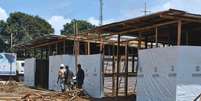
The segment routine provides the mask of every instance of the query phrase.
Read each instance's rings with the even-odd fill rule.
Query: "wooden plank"
[[[49,52],[48,51],[48,47],[46,47],[45,49],[46,57],[47,61],[48,60]]]
[[[132,58],[132,72],[134,72],[135,64],[135,55],[133,55]]]
[[[137,76],[137,72],[128,72],[128,77],[136,77]],[[105,72],[104,77],[113,77],[113,73],[106,73]],[[127,73],[119,73],[119,77],[124,77],[126,74]],[[114,73],[114,75],[117,75],[117,73]]]
[[[112,94],[114,97],[115,93],[115,45],[113,43],[112,47],[113,45],[112,50],[113,55],[112,58]]]
[[[89,56],[91,53],[90,42],[87,42],[87,48],[88,50],[87,51]]]
[[[145,49],[149,48],[148,47],[148,36],[146,36],[145,39]]]
[[[116,96],[118,96],[119,86],[119,76],[120,62],[120,57],[121,59],[120,52],[120,38],[121,38],[119,34],[118,35],[118,39],[117,52],[117,69],[116,82]]]
[[[185,17],[179,16],[174,16],[162,14],[161,13],[160,17],[168,19],[173,19],[178,20],[178,19],[183,21],[187,21],[197,23],[201,23],[201,19],[199,18],[200,19],[195,18],[197,19]]]
[[[189,33],[187,31],[185,35],[186,36],[185,43],[186,45],[190,44],[188,43],[189,41]]]
[[[139,36],[138,41],[138,49],[141,49],[141,42],[142,38],[141,40],[141,35],[142,34],[138,33]]]
[[[125,89],[124,87],[125,92],[125,96],[129,95],[128,94],[128,41],[127,44],[125,48],[125,56],[126,60],[125,58],[126,65],[125,72]]]
[[[158,47],[158,27],[156,27],[155,30],[155,39],[156,47]]]
[[[133,29],[120,32],[117,34],[124,34],[133,32],[137,32],[145,30],[153,29],[153,28],[167,25],[176,23],[179,21],[176,20],[174,21],[170,21],[157,24],[153,24],[153,25],[140,28]],[[112,35],[116,35],[116,33],[112,33],[114,34],[110,34]]]
[[[40,52],[41,50],[41,55],[40,59],[43,59],[43,49],[41,47]]]
[[[66,52],[66,41],[64,39],[63,46],[63,54],[67,53]]]
[[[57,42],[55,46],[56,52],[54,55],[57,55],[58,53],[58,44]]]
[[[178,46],[181,45],[181,28],[182,24],[181,20],[178,21],[177,30],[177,44]]]

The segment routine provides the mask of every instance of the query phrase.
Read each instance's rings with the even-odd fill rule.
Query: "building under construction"
[[[48,70],[48,57],[52,55],[70,54],[74,54],[76,56],[83,55],[98,54],[103,54],[102,63],[102,72],[104,73],[103,77],[111,77],[111,81],[112,85],[111,90],[111,94],[114,96],[119,96],[123,92],[127,97],[128,92],[129,77],[137,77],[137,71],[141,70],[138,64],[138,52],[150,48],[157,48],[179,46],[201,46],[200,34],[201,30],[201,15],[196,14],[192,14],[184,11],[169,9],[170,10],[155,13],[148,15],[135,18],[119,22],[117,22],[101,26],[75,35],[67,36],[49,36],[37,39],[27,44],[20,45],[16,46],[21,48],[18,52],[18,56],[32,57],[36,57],[41,62],[46,60],[46,66],[40,64],[44,71]],[[48,80],[48,73],[44,74],[45,73],[39,72],[45,77],[43,78],[38,77],[38,79],[44,79]],[[124,90],[120,90],[121,86],[121,81],[122,77],[124,82],[123,89]],[[44,80],[42,80],[37,81],[39,85],[44,85],[39,82]],[[159,69],[154,69],[156,73]],[[47,84],[43,86],[48,87],[48,81]],[[153,76],[154,77],[158,77],[158,74]],[[129,82],[137,82],[136,80]],[[109,67],[108,64],[112,64]],[[135,88],[135,85],[132,86]]]

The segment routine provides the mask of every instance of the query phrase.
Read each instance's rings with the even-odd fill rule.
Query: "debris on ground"
[[[112,100],[116,99],[116,101],[135,101],[135,96],[121,97],[106,97],[99,99],[92,98],[86,95],[85,92],[81,89],[76,89],[63,93],[61,92],[51,91],[43,89],[36,89],[28,87],[21,83],[13,81],[0,81],[0,101],[114,101]],[[85,95],[83,95],[84,93]]]

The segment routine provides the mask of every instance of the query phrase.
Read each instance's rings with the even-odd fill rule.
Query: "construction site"
[[[17,49],[12,53],[2,53],[0,59],[4,57],[8,59],[10,72],[6,72],[12,77],[8,79],[0,81],[0,100],[3,101],[201,101],[201,54],[201,39],[201,15],[185,11],[174,9],[168,9],[168,10],[156,12],[137,17],[130,19],[98,26],[94,28],[85,31],[79,32],[78,27],[76,22],[73,26],[75,34],[69,35],[46,35],[25,43],[16,44],[13,48]],[[79,88],[76,84],[72,90],[65,91],[63,92],[58,82],[59,77],[58,72],[62,64],[69,67],[73,74],[78,74],[78,70],[77,66],[80,65],[84,72],[84,80],[83,87]],[[24,60],[23,76],[15,76],[15,70],[16,58]],[[16,72],[20,75],[20,70]],[[2,64],[6,61],[0,61]]]

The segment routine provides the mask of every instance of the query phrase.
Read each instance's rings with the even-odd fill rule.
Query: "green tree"
[[[62,36],[63,35],[67,35],[74,34],[74,27],[75,21],[77,23],[77,27],[79,32],[85,31],[96,27],[97,26],[93,25],[90,23],[84,20],[74,20],[76,19],[73,20],[69,23],[67,23],[65,24],[63,29],[61,31]]]
[[[8,44],[9,34],[7,33],[6,32],[7,23],[1,20],[0,23],[0,52],[7,51],[8,47]]]
[[[34,16],[19,12],[14,12],[16,13],[11,13],[8,19],[7,18],[7,23],[6,32],[10,35],[12,34],[13,39],[12,37],[13,45],[14,45],[22,43],[25,43],[29,41],[37,38],[43,36],[53,33],[54,31],[50,24],[48,22],[41,18],[37,16]],[[11,42],[10,39],[9,42]]]

